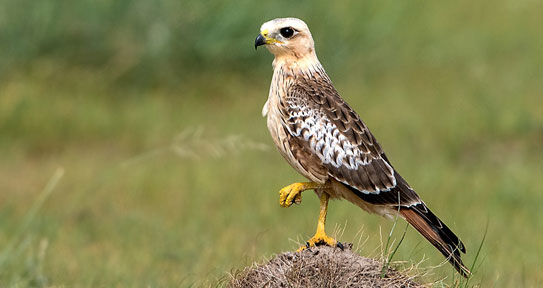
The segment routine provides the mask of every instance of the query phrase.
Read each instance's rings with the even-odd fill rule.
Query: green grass
[[[535,287],[543,285],[543,241],[542,185],[543,93],[543,43],[540,33],[541,3],[528,1],[496,2],[357,2],[329,7],[327,1],[318,2],[306,10],[307,4],[237,4],[160,1],[151,9],[141,1],[121,1],[118,7],[105,2],[95,7],[88,0],[66,4],[51,0],[34,7],[26,22],[19,19],[27,7],[16,1],[3,1],[0,20],[0,231],[0,286],[159,287],[213,285],[233,270],[277,252],[297,248],[291,239],[307,238],[315,232],[319,200],[307,191],[301,205],[284,210],[278,205],[278,189],[302,178],[277,154],[260,113],[271,79],[271,56],[264,50],[255,53],[251,46],[262,22],[277,16],[294,15],[307,19],[316,40],[319,56],[341,94],[358,111],[384,147],[392,162],[433,210],[459,235],[469,250],[464,262],[472,264],[488,222],[488,230],[471,283],[489,287]],[[388,232],[394,223],[368,214],[344,201],[331,202],[327,220],[329,232],[336,224],[345,228],[340,241],[358,241],[360,228],[368,239],[360,253],[377,256],[380,229]],[[440,264],[444,257],[410,228],[393,260],[412,260],[428,267]],[[451,283],[452,267],[445,265],[435,270],[428,280]],[[60,167],[65,173],[53,188],[46,188]],[[168,40],[149,39],[167,27]]]

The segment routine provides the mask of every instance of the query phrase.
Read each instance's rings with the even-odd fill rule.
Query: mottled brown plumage
[[[273,76],[268,99],[262,113],[267,116],[268,127],[274,141],[283,157],[299,172],[312,181],[321,185],[314,190],[320,195],[326,195],[326,206],[328,197],[347,199],[367,211],[388,217],[398,215],[405,219],[437,248],[454,266],[464,276],[469,276],[469,270],[464,266],[460,257],[460,252],[465,252],[464,246],[457,236],[433,214],[415,192],[391,165],[382,148],[359,116],[339,95],[316,56],[312,37],[307,26],[303,21],[293,18],[284,18],[270,21],[264,24],[255,45],[266,44],[267,48],[275,55]]]

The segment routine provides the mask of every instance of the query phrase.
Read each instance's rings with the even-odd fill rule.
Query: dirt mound
[[[346,246],[344,250],[324,246],[316,247],[300,252],[287,252],[277,255],[266,263],[246,268],[235,273],[227,287],[425,287],[413,281],[413,277],[405,275],[393,269],[389,269],[385,277],[381,277],[382,263],[376,260],[359,256],[351,251],[352,244]]]

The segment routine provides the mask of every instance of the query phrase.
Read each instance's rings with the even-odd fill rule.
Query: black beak
[[[258,48],[256,47],[266,44],[266,40],[265,37],[260,34],[256,37],[255,42],[255,50]]]

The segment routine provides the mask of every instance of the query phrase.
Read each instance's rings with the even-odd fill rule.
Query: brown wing
[[[305,142],[310,151],[319,157],[323,164],[328,170],[329,176],[352,188],[355,193],[364,200],[372,204],[391,205],[413,205],[421,202],[419,197],[397,173],[389,162],[381,147],[355,111],[344,101],[326,78],[321,78],[308,81],[297,81],[295,85],[291,86],[287,98],[282,102],[281,111],[284,124],[291,135]]]

